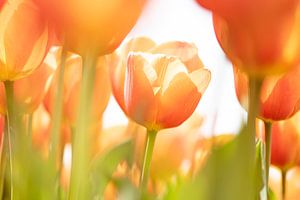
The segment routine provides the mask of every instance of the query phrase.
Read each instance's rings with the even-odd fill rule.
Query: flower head
[[[258,0],[198,0],[199,3],[213,12],[213,17],[215,33],[220,44],[226,54],[233,64],[241,68],[248,73],[259,75],[263,75],[281,72],[286,70],[299,62],[299,56],[298,54],[300,45],[299,28],[299,14],[298,10],[299,0],[266,0],[262,1]]]
[[[130,41],[119,50],[109,57],[111,65],[111,74],[113,91],[117,101],[127,116],[142,125],[151,130],[157,130],[174,127],[179,125],[187,119],[193,113],[210,81],[210,72],[204,68],[197,54],[197,50],[195,46],[191,44],[182,42],[171,42],[157,46],[153,41],[147,38],[137,38]]]
[[[52,34],[44,17],[42,16],[40,11],[31,0],[20,0],[16,1],[10,1],[5,3],[0,13],[0,80],[3,81],[9,80],[10,81],[16,80],[27,76],[33,72],[42,62],[46,55],[50,46],[52,39]]]

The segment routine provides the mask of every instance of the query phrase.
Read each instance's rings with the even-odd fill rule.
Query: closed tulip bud
[[[20,0],[16,1],[10,1],[5,3],[0,13],[0,81],[13,81],[28,76],[39,66],[40,66],[49,49],[52,39],[52,35],[47,23],[46,22],[40,11],[31,0]]]
[[[292,117],[295,113],[299,111],[300,107],[300,84],[298,78],[300,75],[300,66],[297,66],[285,74],[281,75],[275,75],[266,77],[263,82],[260,97],[260,113],[259,117],[267,121],[275,121],[284,120]],[[248,79],[245,73],[236,67],[234,67],[234,74],[236,94],[241,105],[246,109],[248,105]]]
[[[117,101],[127,116],[145,127],[149,130],[158,130],[177,126],[184,122],[193,113],[210,81],[210,72],[204,68],[200,60],[197,55],[197,50],[195,46],[191,44],[182,42],[172,42],[162,45],[157,45],[149,39],[145,38],[138,38],[130,41],[112,55],[110,57],[111,76],[113,91]],[[194,58],[198,58],[196,64],[188,65]]]
[[[242,0],[196,0],[204,7],[211,10],[213,14],[213,18],[215,33],[219,43],[230,60],[237,66],[248,73],[261,76],[268,74],[272,74],[284,71],[291,67],[296,65],[299,61],[299,54],[300,41],[299,32],[299,14],[298,10],[299,0]]]

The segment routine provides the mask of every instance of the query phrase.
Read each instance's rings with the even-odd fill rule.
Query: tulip
[[[126,115],[134,121],[147,128],[147,138],[145,150],[143,166],[141,176],[141,186],[143,193],[147,187],[151,161],[157,132],[162,129],[170,128],[178,126],[191,116],[199,102],[210,81],[210,72],[204,68],[197,54],[197,48],[192,44],[181,42],[171,42],[156,46],[155,42],[147,38],[137,38],[131,40],[113,54],[108,57],[111,69],[111,75],[113,92],[118,103]],[[181,106],[180,110],[177,106]]]
[[[79,54],[84,55],[92,47],[97,49],[97,54],[102,55],[109,53],[119,46],[119,45],[135,24],[142,10],[145,0],[132,0],[128,1],[122,0],[109,0],[111,1],[103,0],[75,0],[77,1],[69,0],[35,0],[36,3],[41,6],[42,9],[54,23],[59,34],[66,39],[65,44],[68,49]]]
[[[300,75],[300,66],[297,66],[290,71],[283,75],[275,75],[267,77],[263,80],[260,96],[260,110],[259,117],[267,121],[275,121],[284,120],[289,118],[293,116],[300,108],[300,84],[298,78]],[[244,108],[247,108],[248,100],[248,79],[245,73],[236,67],[234,67],[234,71],[235,87],[237,97],[239,101]]]
[[[271,164],[279,168],[284,171],[286,171],[291,168],[297,165],[299,159],[300,153],[300,132],[298,124],[299,124],[300,115],[298,114],[291,119],[274,123],[272,129],[272,133],[273,139],[272,137],[271,154]]]
[[[287,194],[286,193],[287,187],[286,183],[287,179],[287,174],[291,169],[297,165],[299,161],[300,151],[300,135],[298,123],[299,123],[299,113],[292,118],[288,120],[274,123],[272,129],[272,133],[273,137],[271,149],[272,154],[271,155],[271,164],[279,168],[281,172],[281,193],[282,199],[286,199]]]
[[[297,165],[299,161],[300,155],[300,134],[298,125],[300,113],[287,120],[277,122],[273,122],[271,132],[272,137],[271,150],[271,154],[270,158],[271,164],[279,168],[282,174],[282,184],[283,188],[282,191],[282,196],[286,195],[285,194],[285,184],[286,174],[289,170]],[[263,133],[262,136],[266,133]]]
[[[36,68],[40,66],[46,55],[50,46],[52,39],[52,35],[48,26],[40,11],[31,0],[20,0],[16,1],[10,1],[5,3],[0,13],[0,39],[0,81],[13,81],[30,75]]]
[[[111,56],[111,72],[113,92],[117,101],[126,115],[141,125],[150,130],[157,130],[175,127],[184,122],[194,111],[204,92],[207,87],[210,80],[210,72],[204,68],[200,60],[197,66],[192,65],[195,69],[191,69],[183,63],[188,59],[183,56],[192,57],[197,56],[197,50],[192,44],[175,42],[164,46],[154,46],[154,42],[144,38],[138,38],[129,42],[118,52]],[[163,52],[169,50],[169,48],[177,51],[173,57],[171,54],[163,54]],[[183,106],[182,109],[176,109],[178,105]]]
[[[14,99],[15,103],[18,108],[23,113],[30,114],[34,112],[42,102],[46,93],[48,89],[51,78],[54,71],[50,66],[45,63],[43,63],[38,69],[28,76],[22,79],[14,81]],[[6,114],[7,110],[5,93],[4,84],[0,82],[0,113],[4,115]]]
[[[213,12],[213,18],[215,33],[219,43],[230,60],[237,66],[248,73],[258,75],[263,75],[276,73],[284,71],[300,62],[298,54],[299,50],[299,14],[298,10],[299,0],[269,0],[265,1],[255,0],[247,0],[243,1],[235,0],[196,0],[203,6]]]

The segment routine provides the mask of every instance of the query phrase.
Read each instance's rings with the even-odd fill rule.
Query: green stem
[[[10,81],[5,81],[7,82],[4,82],[6,96],[7,112],[7,139],[8,145],[7,143],[9,153],[8,154],[9,160],[10,180],[10,191],[11,199],[14,199],[14,176],[13,172],[14,166],[13,167],[14,159],[14,143],[13,141],[15,137],[16,133],[16,118],[16,113],[14,107],[14,83]]]
[[[287,171],[286,170],[282,170],[281,173],[281,181],[282,191],[281,196],[282,194],[282,200],[285,200],[286,188],[286,175]]]
[[[62,119],[63,101],[64,75],[65,69],[65,65],[67,54],[67,52],[64,47],[62,49],[61,58],[58,70],[58,80],[55,90],[56,91],[54,101],[53,114],[51,122],[50,136],[49,153],[49,168],[51,171],[50,179],[51,185],[55,186],[51,188],[50,188],[48,196],[51,199],[57,198],[58,194],[58,191],[56,187],[59,177],[58,173],[59,173],[57,164],[58,158],[58,152],[60,140],[60,135]]]
[[[269,190],[268,184],[269,178],[269,172],[271,156],[271,150],[272,134],[272,124],[273,123],[264,121],[265,129],[265,149],[266,155],[265,153],[265,158],[266,170],[265,168],[266,186],[268,192]]]
[[[9,152],[8,141],[8,126],[6,116],[5,118],[5,122],[4,133],[2,137],[1,152],[1,167],[0,184],[0,199],[4,199],[3,193],[4,191],[4,184],[6,177],[5,178],[5,173],[7,165],[7,160],[9,159],[7,153]]]
[[[90,159],[89,149],[90,145],[90,136],[88,133],[90,119],[91,105],[93,90],[95,80],[96,61],[96,57],[94,53],[90,53],[83,57],[83,73],[82,77],[80,94],[79,109],[77,115],[77,121],[72,141],[72,158],[71,179],[69,195],[69,199],[89,199],[88,194],[88,163]]]
[[[28,115],[27,126],[27,136],[29,140],[31,146],[32,144],[32,126],[33,114],[32,113]]]
[[[256,126],[256,117],[258,116],[260,108],[260,94],[262,82],[262,80],[258,78],[254,77],[249,77],[249,99],[248,118],[247,125],[249,137],[251,139],[252,149],[251,153],[253,156],[253,162],[254,160],[255,150],[255,146]]]
[[[51,126],[51,136],[49,154],[49,159],[53,168],[56,169],[56,165],[58,153],[57,154],[58,148],[60,135],[60,131],[62,119],[63,101],[63,94],[64,74],[65,68],[66,56],[67,52],[66,52],[65,48],[63,48],[61,56],[61,60],[59,68],[58,80],[55,97],[53,114]]]
[[[156,139],[157,131],[153,130],[147,130],[147,137],[145,149],[144,156],[142,172],[141,177],[141,187],[142,191],[147,191],[148,179],[149,179],[150,167],[152,156],[154,148],[155,140]]]
[[[256,148],[255,150],[256,144],[255,146],[256,128],[256,117],[258,116],[260,109],[260,94],[262,82],[262,79],[255,77],[253,77],[249,76],[249,102],[248,115],[247,128],[246,135],[244,135],[247,147],[248,147],[246,153],[248,155],[245,155],[248,159],[247,163],[248,167],[248,175],[250,179],[249,182],[250,185],[245,187],[249,189],[249,195],[254,195],[255,193],[253,189],[254,189],[254,182],[255,160],[255,156]]]

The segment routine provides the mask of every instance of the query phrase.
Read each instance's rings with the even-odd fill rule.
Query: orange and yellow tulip
[[[267,77],[263,81],[260,99],[261,108],[259,117],[267,121],[273,121],[284,120],[292,117],[295,113],[299,111],[300,107],[300,84],[298,78],[300,75],[300,66],[298,66],[283,75],[275,75]],[[247,108],[248,102],[248,79],[246,74],[236,67],[234,67],[234,71],[235,87],[237,97],[239,101],[244,108]]]
[[[216,36],[222,48],[233,64],[240,67],[249,74],[263,75],[276,73],[285,71],[299,62],[299,56],[298,54],[300,45],[299,28],[299,15],[298,10],[299,0],[267,0],[263,1],[259,0],[197,0],[199,4],[212,11],[215,31]]]
[[[184,122],[194,111],[200,100],[210,81],[210,72],[204,68],[197,54],[197,48],[192,44],[181,42],[172,42],[160,45],[156,45],[153,41],[147,38],[138,38],[130,41],[108,58],[111,66],[111,75],[113,91],[116,99],[125,114],[136,122],[150,130],[158,130],[177,126]]]
[[[43,61],[49,49],[52,39],[51,31],[40,11],[31,0],[20,0],[16,1],[9,1],[5,3],[0,13],[0,81],[13,81],[27,76],[33,72]]]
[[[52,76],[55,70],[45,63],[44,62],[42,65],[31,74],[25,78],[14,81],[14,100],[17,107],[23,112],[29,114],[34,112],[43,101],[46,93],[49,87]],[[6,114],[6,100],[4,84],[1,81],[0,86],[0,113],[4,115]]]
[[[98,54],[103,55],[113,51],[119,45],[135,24],[140,14],[145,3],[145,0],[132,0],[128,1],[122,0],[76,0],[78,1],[70,0],[35,0],[36,3],[41,6],[42,9],[54,23],[57,29],[57,32],[65,37],[65,44],[68,49],[81,55],[84,55],[91,47],[96,48]]]

